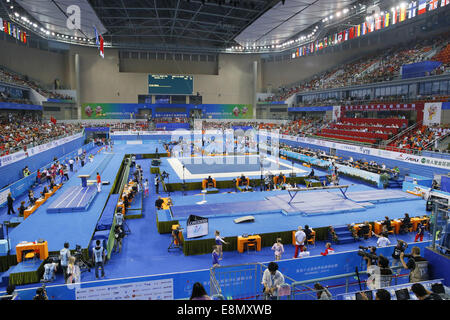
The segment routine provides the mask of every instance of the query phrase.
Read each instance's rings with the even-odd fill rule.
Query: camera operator
[[[117,224],[114,229],[114,246],[113,251],[120,253],[121,252],[122,244],[122,239],[124,238],[125,234],[122,228],[122,226]]]
[[[160,197],[162,196],[158,196],[158,198],[155,202],[155,207],[159,210],[161,210],[164,203],[164,200]]]
[[[116,225],[121,226],[122,226],[124,218],[124,217],[121,211],[117,211],[114,216],[116,221]]]
[[[404,262],[405,253],[403,252],[400,253],[400,260],[404,268],[410,270],[409,282],[417,282],[424,281],[429,279],[428,270],[428,261],[424,258],[420,256],[420,248],[416,246],[413,246],[410,255],[406,255],[409,259],[407,263]]]
[[[54,280],[55,278],[55,273],[57,270],[57,268],[58,264],[51,258],[50,257],[45,265],[44,263],[44,270],[43,281],[50,282]]]
[[[373,290],[391,286],[391,282],[393,273],[389,266],[389,260],[381,254],[378,258],[378,265],[373,265],[371,262],[371,258],[366,256],[362,257],[367,261],[367,272],[369,276],[367,280],[367,286]]]
[[[71,256],[69,248],[69,243],[67,242],[65,243],[64,244],[64,248],[60,250],[60,263],[64,276],[64,280],[66,283],[67,277],[67,270],[69,259]]]
[[[48,300],[48,297],[46,292],[45,285],[42,285],[42,287],[38,288],[37,287],[36,294],[33,298],[33,300]]]
[[[6,295],[0,297],[1,302],[2,301],[7,300],[15,300],[15,299],[17,296],[17,292],[15,290],[15,286],[13,285],[8,285],[6,291]]]
[[[400,258],[400,254],[405,251],[408,246],[408,244],[404,241],[399,239],[397,240],[397,244],[394,248],[392,255],[393,260],[392,261],[392,267],[399,266],[401,265]]]
[[[360,249],[362,249],[358,251],[358,255],[364,257],[362,258],[366,257],[371,260],[370,261],[371,265],[376,265],[378,261],[378,258],[376,254],[376,247],[372,246],[368,247],[359,246]],[[368,251],[370,252],[365,252]]]

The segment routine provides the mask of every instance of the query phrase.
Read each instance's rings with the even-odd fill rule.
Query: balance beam
[[[340,185],[336,186],[325,186],[321,187],[301,188],[288,188],[286,189],[288,192],[291,199],[288,203],[289,205],[293,200],[298,192],[307,191],[321,190],[332,189],[339,189],[343,195],[344,198],[347,199],[346,192],[348,188],[351,185]]]

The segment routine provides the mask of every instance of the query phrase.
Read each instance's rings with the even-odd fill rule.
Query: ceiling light
[[[338,17],[340,17],[341,13],[342,12],[337,12],[336,15]]]

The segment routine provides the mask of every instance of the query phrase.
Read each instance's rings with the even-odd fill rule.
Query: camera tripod
[[[172,234],[172,240],[168,248],[168,251],[173,250],[179,249],[182,250],[182,245],[178,235],[176,235]]]

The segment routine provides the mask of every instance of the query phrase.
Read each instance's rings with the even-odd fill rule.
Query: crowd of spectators
[[[0,66],[0,82],[8,83],[28,87],[33,89],[44,97],[54,99],[68,100],[72,100],[72,97],[65,95],[53,92],[43,88],[43,86],[29,79],[28,76],[13,72],[4,68]]]
[[[293,94],[300,92],[344,87],[352,85],[358,85],[384,81],[390,81],[400,76],[401,69],[402,65],[424,61],[428,52],[438,45],[448,43],[449,39],[449,35],[447,34],[430,40],[415,41],[402,47],[397,47],[375,53],[344,65],[340,65],[332,69],[316,75],[311,78],[291,87],[281,86],[275,95],[266,98],[266,101],[283,101]],[[444,62],[442,65],[428,73],[428,75],[440,74],[450,72],[449,63]]]
[[[31,113],[20,112],[16,113],[11,113],[0,115],[0,155],[2,156],[23,150],[25,151],[29,148],[37,146],[65,136],[74,134],[81,131],[81,126],[69,124],[61,124],[54,122],[41,120],[39,115],[36,113]]]
[[[450,129],[449,125],[442,125],[426,126],[422,125],[416,129],[412,130],[389,144],[389,146],[402,149],[420,150],[431,149],[436,147],[435,143],[442,137],[450,133]]]

